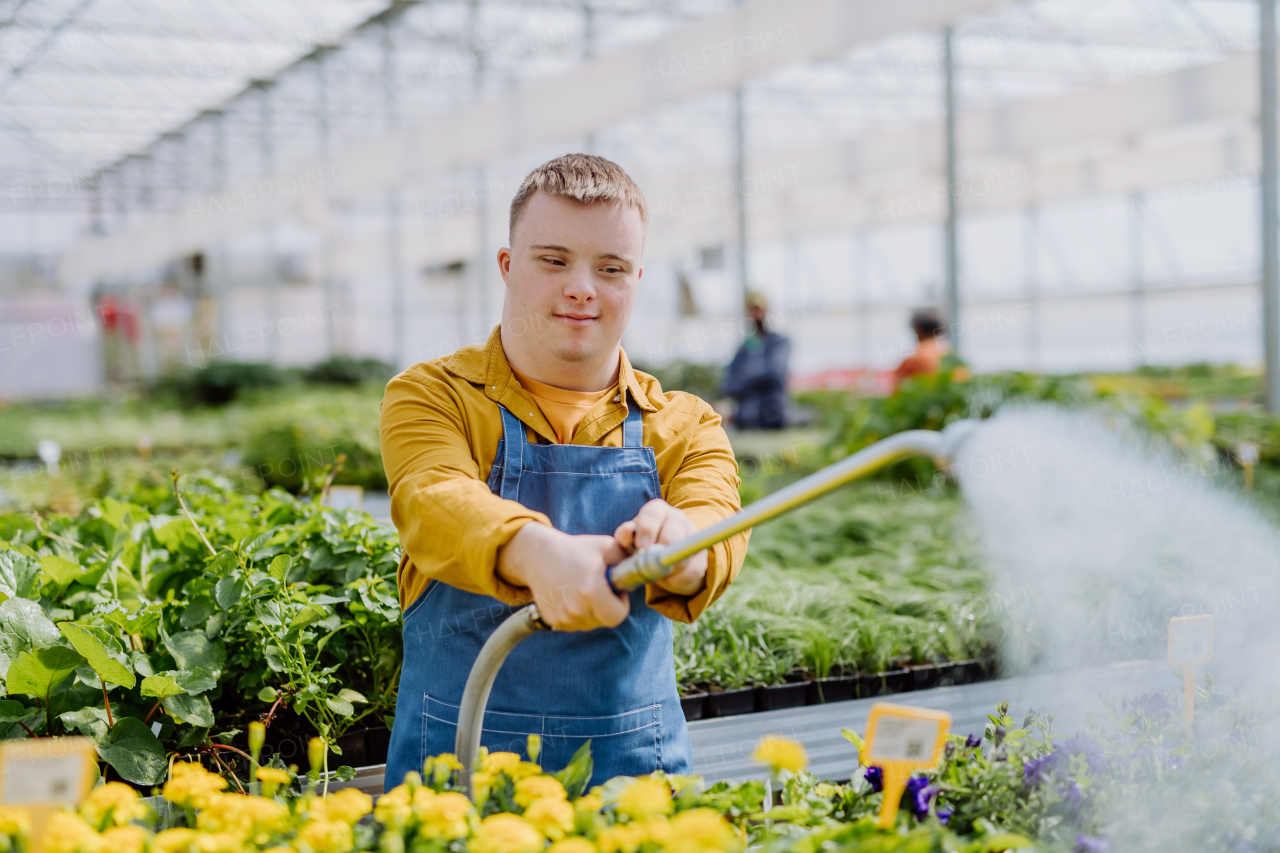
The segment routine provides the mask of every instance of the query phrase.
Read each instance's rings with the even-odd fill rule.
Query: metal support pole
[[[871,365],[873,358],[871,307],[871,237],[869,231],[862,231],[855,240],[855,308],[858,319],[857,346],[856,363],[867,366]]]
[[[583,16],[583,41],[582,58],[584,62],[594,57],[596,32],[595,19],[595,11],[588,0],[583,0],[581,5]],[[597,141],[595,131],[587,132],[584,141],[584,152],[590,154],[596,154]]]
[[[1041,316],[1039,268],[1040,209],[1035,205],[1025,208],[1023,260],[1026,297],[1028,301],[1026,321],[1025,350],[1024,356],[1028,370],[1036,370],[1040,369],[1041,351]]]
[[[945,284],[946,311],[951,331],[952,346],[958,356],[961,348],[960,312],[958,285],[957,224],[955,115],[953,29],[949,27],[944,30],[944,82],[945,150],[947,190],[947,214],[945,224]]]
[[[1135,192],[1130,196],[1129,213],[1129,235],[1131,310],[1131,334],[1133,342],[1133,355],[1140,364],[1146,364],[1149,350],[1148,343],[1145,339],[1145,280],[1143,252],[1144,237],[1142,219],[1143,193]]]
[[[390,277],[390,301],[392,336],[392,362],[398,369],[406,365],[407,321],[405,299],[404,265],[402,250],[402,209],[400,191],[394,187],[387,195],[388,235],[388,265]],[[383,20],[382,31],[382,46],[385,125],[389,131],[398,126],[398,86],[394,40],[392,36],[392,19]]]
[[[1264,312],[1265,402],[1266,411],[1273,413],[1280,412],[1280,302],[1280,257],[1277,236],[1278,221],[1277,198],[1280,165],[1277,160],[1276,35],[1275,0],[1261,0],[1260,72],[1262,167],[1261,192],[1262,214],[1262,297]]]
[[[229,314],[230,260],[228,247],[224,244],[218,247],[216,254],[216,262],[212,265],[211,274],[215,296],[216,324],[217,335],[222,348],[229,349]],[[227,141],[225,125],[225,113],[218,111],[208,113],[213,123],[213,139],[211,148],[212,160],[212,188],[217,189],[225,187],[227,182]]]
[[[332,230],[324,235],[321,252],[321,268],[322,290],[325,302],[324,311],[329,315],[325,322],[327,351],[330,357],[336,355],[338,350],[337,318],[346,316],[346,312],[337,310],[337,288],[335,280],[335,235]],[[331,133],[329,114],[329,103],[327,58],[329,50],[322,47],[314,56],[317,92],[315,113],[318,151],[322,158],[327,159],[330,153]]]
[[[268,218],[263,231],[268,321],[274,331],[281,318],[280,283],[276,226],[274,219]],[[259,112],[260,172],[265,178],[274,174],[273,116],[271,92],[272,81],[259,81]],[[279,335],[272,332],[267,335],[267,357],[270,362],[277,363],[279,356]]]
[[[743,190],[745,179],[745,87],[741,85],[733,91],[734,148],[733,155],[733,179],[735,188],[736,210],[736,264],[742,305],[745,306],[747,293],[749,288],[747,253],[747,213],[746,200]]]

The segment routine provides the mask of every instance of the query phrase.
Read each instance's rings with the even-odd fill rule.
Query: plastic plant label
[[[362,508],[364,492],[363,488],[359,486],[334,485],[329,488],[324,500],[324,505],[337,509],[353,509],[358,510]]]
[[[907,781],[915,770],[932,767],[938,762],[944,748],[951,721],[950,715],[942,711],[878,702],[873,705],[868,722],[864,763],[881,767],[883,775],[882,805],[877,825],[885,829],[893,825]]]
[[[45,822],[53,812],[66,806],[76,806],[88,795],[98,777],[95,747],[87,737],[7,741],[0,745],[0,805],[24,807],[31,813],[34,853],[42,850],[42,835]]]
[[[1212,659],[1213,647],[1213,617],[1209,615],[1175,617],[1169,621],[1168,652],[1169,663],[1182,667],[1184,682],[1184,721],[1189,726],[1194,722],[1195,686],[1197,675],[1197,663]]]
[[[1212,658],[1213,638],[1213,617],[1209,615],[1172,618],[1169,623],[1168,648],[1168,659],[1171,664],[1176,665],[1206,661]]]

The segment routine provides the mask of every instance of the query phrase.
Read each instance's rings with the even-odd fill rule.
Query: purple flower
[[[1081,819],[1084,805],[1084,797],[1076,783],[1072,782],[1062,793],[1063,800],[1062,810],[1073,822],[1077,822]]]
[[[870,784],[873,792],[881,792],[883,788],[883,769],[877,766],[871,766],[866,768],[864,773],[864,777]]]
[[[948,822],[953,813],[953,809],[946,807],[941,807],[936,810],[936,814],[941,824],[945,826]]]
[[[965,746],[967,748],[974,748],[980,746],[981,742],[981,737],[970,734],[966,737]]]
[[[1055,752],[1038,758],[1028,760],[1024,764],[1024,779],[1028,785],[1035,786],[1044,778],[1051,774],[1057,763],[1059,753]]]
[[[1106,839],[1092,837],[1081,834],[1077,835],[1076,842],[1073,853],[1106,853],[1109,849],[1109,844]]]
[[[1176,710],[1175,706],[1164,696],[1158,693],[1148,693],[1131,701],[1132,708],[1142,712],[1149,717],[1155,717],[1166,711]]]
[[[925,777],[914,777],[909,779],[904,794],[903,801],[914,815],[921,820],[929,813],[931,802],[941,790],[939,786],[931,784]]]

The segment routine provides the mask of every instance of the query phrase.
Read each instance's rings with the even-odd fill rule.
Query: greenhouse
[[[1280,851],[1280,755],[1270,728],[1280,690],[1280,191],[1275,0],[183,0],[0,0],[0,850],[27,853],[856,853],[860,851]]]

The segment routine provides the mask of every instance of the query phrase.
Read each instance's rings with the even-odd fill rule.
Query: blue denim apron
[[[676,685],[670,621],[646,604],[644,586],[630,593],[630,614],[620,626],[583,632],[541,631],[523,640],[508,657],[495,682],[486,710],[481,743],[490,750],[524,753],[528,734],[542,736],[540,763],[549,771],[559,771],[588,739],[594,761],[593,786],[617,775],[642,775],[658,770],[686,774],[692,771],[692,751]],[[623,426],[623,448],[528,443],[524,424],[500,406],[504,432],[488,482],[491,492],[547,515],[556,529],[572,534],[612,534],[619,525],[633,518],[647,501],[661,496],[653,448],[643,446],[642,410],[628,396],[629,412]],[[500,623],[519,608],[433,580],[404,613],[404,657],[385,779],[388,791],[410,770],[420,771],[427,756],[454,751],[458,711],[466,679],[484,641]]]

